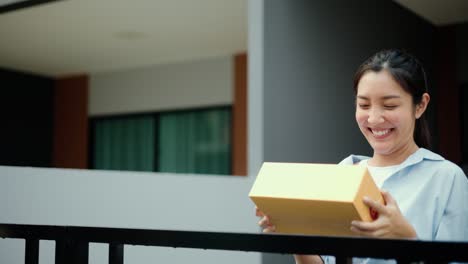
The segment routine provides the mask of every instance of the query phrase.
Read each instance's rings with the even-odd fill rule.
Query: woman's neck
[[[368,161],[368,165],[375,166],[379,167],[396,165],[400,164],[404,161],[412,154],[416,152],[419,148],[416,144],[416,143],[413,142],[412,144],[409,144],[402,148],[389,154],[378,154],[374,153],[373,157]]]

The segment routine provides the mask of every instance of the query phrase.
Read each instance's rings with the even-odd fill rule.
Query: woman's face
[[[419,118],[420,114],[416,112],[411,95],[404,90],[393,78],[388,71],[384,70],[378,72],[369,71],[362,76],[358,84],[357,90],[356,107],[356,119],[361,131],[373,149],[375,154],[384,155],[388,155],[411,145],[415,145],[413,134],[415,126],[415,119]]]

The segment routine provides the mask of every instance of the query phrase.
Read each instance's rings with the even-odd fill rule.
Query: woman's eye
[[[369,108],[369,105],[367,104],[359,104],[359,107],[363,109],[365,109]]]
[[[398,106],[394,105],[385,105],[384,107],[387,109],[394,109]]]

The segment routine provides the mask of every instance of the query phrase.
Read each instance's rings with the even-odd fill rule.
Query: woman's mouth
[[[390,133],[394,130],[392,129],[375,129],[369,128],[369,129],[375,138],[380,139],[386,138],[386,137],[390,135]]]

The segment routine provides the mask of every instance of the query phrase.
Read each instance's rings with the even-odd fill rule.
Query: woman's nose
[[[368,123],[371,124],[378,124],[383,122],[384,120],[383,116],[380,110],[378,109],[372,108],[374,109],[370,109],[368,113]]]

